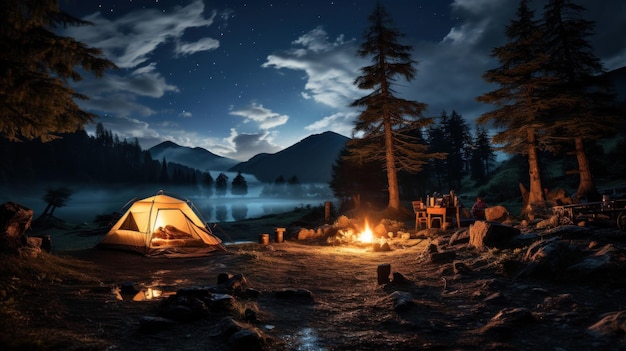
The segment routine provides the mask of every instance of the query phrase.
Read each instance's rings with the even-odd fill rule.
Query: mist
[[[282,198],[278,196],[266,197],[261,195],[264,189],[268,184],[259,182],[254,178],[246,178],[248,185],[248,193],[244,196],[230,194],[231,175],[227,174],[229,178],[229,186],[226,196],[216,196],[213,189],[209,190],[200,186],[192,187],[188,186],[182,187],[169,186],[161,188],[157,185],[141,186],[110,185],[104,186],[94,186],[59,184],[43,184],[24,187],[5,187],[1,189],[0,200],[4,203],[11,201],[34,210],[34,220],[41,215],[48,204],[42,199],[48,190],[60,187],[67,187],[73,192],[64,207],[59,207],[54,211],[54,216],[63,220],[70,224],[76,224],[93,222],[97,216],[119,213],[131,201],[141,199],[155,195],[158,191],[163,190],[167,194],[184,197],[192,201],[203,217],[205,221],[209,223],[237,221],[272,214],[287,212],[296,208],[321,206],[327,201],[336,202],[327,184],[300,184],[305,189],[316,189],[321,191],[311,194],[306,192],[300,197]]]

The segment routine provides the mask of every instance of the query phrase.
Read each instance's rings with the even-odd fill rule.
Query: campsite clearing
[[[479,253],[465,245],[455,245],[456,261],[464,263],[466,271],[458,272],[452,262],[434,263],[426,255],[431,244],[440,245],[449,241],[452,232],[433,231],[419,238],[396,243],[389,252],[375,252],[367,245],[328,246],[321,242],[288,240],[284,243],[265,246],[255,243],[228,246],[228,252],[217,252],[207,257],[175,259],[155,258],[119,251],[85,249],[34,259],[35,266],[22,267],[18,277],[3,265],[0,276],[5,295],[0,306],[0,343],[5,349],[76,350],[169,350],[224,350],[229,348],[228,340],[216,336],[219,323],[228,314],[241,321],[240,312],[247,307],[257,312],[257,321],[248,326],[266,336],[270,350],[395,350],[418,349],[443,350],[530,350],[541,349],[556,350],[623,349],[626,345],[623,335],[595,335],[588,330],[607,313],[626,309],[626,289],[609,281],[603,283],[575,283],[528,279],[514,279],[502,269],[512,263],[514,252],[493,250]],[[116,298],[112,288],[129,282],[140,288],[157,288],[167,295],[180,289],[216,285],[219,273],[242,274],[251,288],[262,292],[259,297],[237,300],[237,309],[226,314],[215,314],[198,321],[175,324],[156,333],[139,333],[141,318],[155,315],[160,302],[165,298],[137,301]],[[392,270],[407,279],[380,285],[377,280],[377,267],[388,263]],[[304,289],[313,293],[313,302],[278,298],[276,293],[285,289]],[[401,308],[394,307],[398,296],[410,296],[410,303]],[[615,250],[623,250],[624,241],[611,242]]]

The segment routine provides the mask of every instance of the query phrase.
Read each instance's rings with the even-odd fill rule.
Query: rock
[[[244,310],[244,320],[246,320],[248,322],[253,322],[253,323],[258,321],[257,318],[257,312],[254,310],[248,307]]]
[[[520,326],[531,323],[535,320],[530,311],[525,308],[505,308],[497,313],[494,317],[492,317],[488,323],[478,330],[478,334],[489,334],[496,337],[510,337],[518,328]]]
[[[226,312],[232,310],[235,302],[235,298],[231,295],[227,294],[211,294],[208,300],[210,303],[210,310],[216,312]]]
[[[614,337],[624,340],[626,333],[626,311],[619,311],[606,314],[601,320],[595,323],[587,329],[592,333],[597,336],[601,336]]]
[[[219,273],[217,279],[217,284],[220,285],[225,283],[230,279],[233,277],[230,274],[226,273]]]
[[[376,243],[372,244],[372,248],[374,252],[387,252],[391,251],[391,247],[390,247],[389,243],[385,242],[381,244],[380,243]]]
[[[247,329],[243,329],[231,335],[229,338],[230,349],[233,351],[257,351],[264,350],[263,341],[260,335],[255,331]]]
[[[453,262],[456,257],[456,252],[454,251],[447,251],[443,252],[436,252],[430,253],[429,258],[430,256],[430,262],[436,264],[441,264]]]
[[[405,277],[405,276],[398,272],[394,272],[393,275],[392,282],[395,284],[407,284],[411,282],[410,280]]]
[[[485,217],[486,221],[491,222],[502,222],[506,221],[509,217],[509,214],[507,209],[503,206],[498,205],[498,206],[489,207],[485,209]]]
[[[316,236],[316,233],[314,229],[301,228],[298,233],[297,235],[297,239],[300,240],[306,240],[312,238]]]
[[[523,259],[528,265],[519,272],[518,276],[529,276],[545,278],[557,278],[561,279],[565,278],[562,273],[569,267],[581,260],[581,251],[577,248],[556,238],[552,238],[545,241],[540,241],[535,243],[529,247]]]
[[[521,234],[519,229],[509,226],[481,221],[478,221],[471,225],[469,230],[470,244],[481,251],[484,247],[507,248],[512,245],[512,239]]]
[[[218,277],[218,282],[221,282],[215,287],[208,288],[210,292],[235,295],[237,296],[245,293],[248,288],[249,283],[243,274],[229,275],[220,274]]]
[[[399,291],[393,291],[389,296],[393,306],[393,309],[397,311],[405,310],[410,307],[413,303],[413,296],[409,292]]]
[[[26,246],[27,240],[26,231],[30,228],[33,215],[33,210],[13,202],[8,202],[0,206],[0,252],[13,253],[17,253],[19,248]]]
[[[37,238],[41,240],[39,243],[37,247],[41,248],[41,250],[46,252],[49,253],[51,252],[51,236],[46,234],[42,234],[44,235],[38,235],[30,237],[29,236],[29,240],[32,238]]]
[[[176,321],[187,322],[201,319],[208,316],[208,309],[205,303],[201,299],[188,295],[181,295],[178,293],[173,295],[162,301],[158,309],[158,314],[163,317],[169,318]]]
[[[222,337],[227,338],[236,333],[240,331],[245,329],[245,326],[240,323],[236,321],[231,317],[226,317],[219,321],[216,326],[217,330],[210,335],[215,337],[219,336]]]

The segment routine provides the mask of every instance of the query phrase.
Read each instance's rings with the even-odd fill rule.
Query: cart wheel
[[[623,212],[620,212],[617,218],[617,224],[618,228],[622,230],[622,231],[626,231],[626,211],[621,211]]]

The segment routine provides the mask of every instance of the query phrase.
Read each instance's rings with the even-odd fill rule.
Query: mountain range
[[[148,150],[154,159],[159,160],[164,158],[169,162],[177,163],[203,171],[224,172],[240,172],[253,175],[262,182],[272,182],[281,176],[286,180],[295,176],[302,183],[326,183],[330,181],[332,176],[332,166],[341,152],[349,138],[333,132],[328,131],[320,134],[314,134],[285,149],[273,154],[261,153],[244,162],[240,162],[232,159],[219,156],[199,147],[192,148],[179,145],[170,141],[163,142],[153,147]]]

